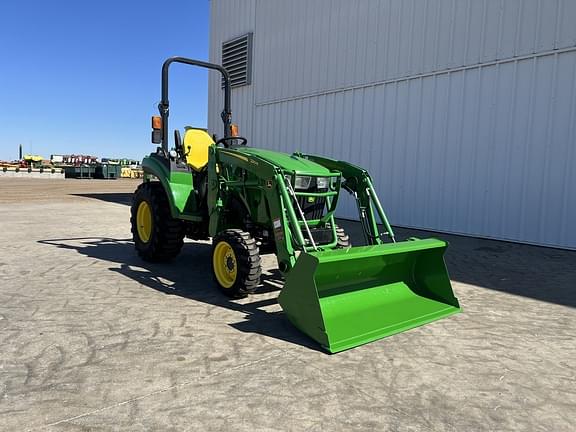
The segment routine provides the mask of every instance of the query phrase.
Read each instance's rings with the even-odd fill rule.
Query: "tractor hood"
[[[286,171],[292,171],[298,174],[306,174],[316,176],[327,176],[331,174],[330,170],[323,166],[310,160],[304,158],[293,154],[289,154],[275,151],[245,147],[240,148],[236,147],[234,150],[246,155],[262,158],[263,159]]]

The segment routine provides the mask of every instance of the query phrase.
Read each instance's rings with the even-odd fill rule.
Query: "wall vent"
[[[252,32],[226,42],[222,43],[222,66],[230,73],[231,85],[232,88],[251,84],[251,75],[252,69],[251,65],[252,59]]]

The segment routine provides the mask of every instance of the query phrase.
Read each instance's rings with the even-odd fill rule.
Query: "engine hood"
[[[316,176],[327,176],[331,174],[331,171],[325,167],[319,164],[304,158],[291,154],[269,150],[246,147],[239,148],[237,146],[234,150],[246,155],[253,156],[261,158],[274,165],[286,171],[291,171],[300,174],[304,174]]]

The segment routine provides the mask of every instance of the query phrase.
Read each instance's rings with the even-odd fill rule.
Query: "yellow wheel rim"
[[[149,205],[146,201],[142,201],[139,205],[137,211],[137,230],[139,238],[142,242],[146,243],[150,240],[152,229],[152,213]]]
[[[225,241],[220,241],[214,249],[213,258],[213,265],[214,273],[219,284],[225,288],[231,288],[235,283],[237,275],[237,260],[233,248]]]

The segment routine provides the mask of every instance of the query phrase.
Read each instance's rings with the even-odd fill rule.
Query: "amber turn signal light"
[[[159,116],[152,116],[152,129],[156,129],[154,130],[161,129],[162,127],[162,118]]]

